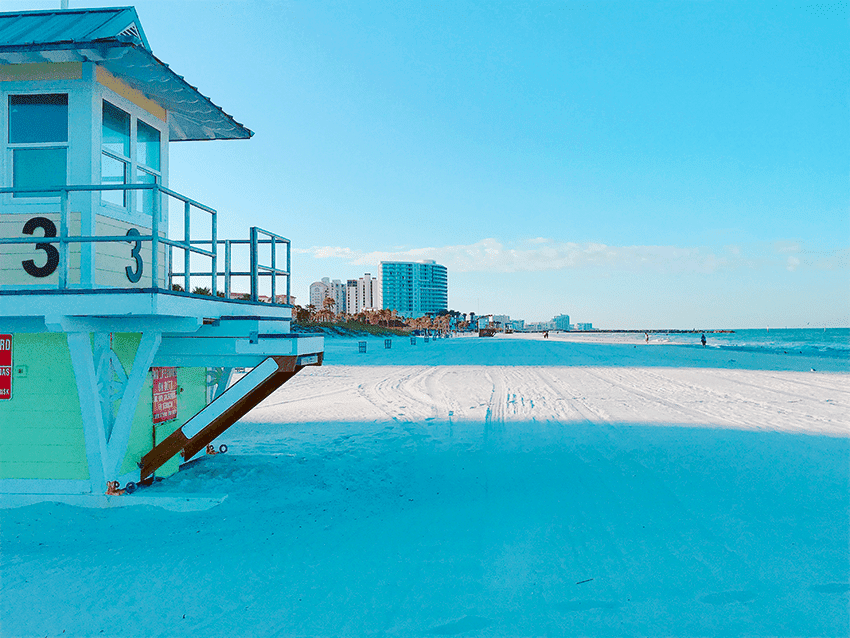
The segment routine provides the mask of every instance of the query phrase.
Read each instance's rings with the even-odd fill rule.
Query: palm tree
[[[331,297],[324,297],[323,303],[323,307],[320,313],[322,317],[322,321],[331,322],[335,319],[335,314],[333,309],[336,305],[336,301]]]

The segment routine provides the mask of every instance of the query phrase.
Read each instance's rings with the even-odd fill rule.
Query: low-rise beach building
[[[525,323],[524,328],[525,332],[535,332],[552,330],[556,329],[554,322],[548,321],[550,322],[531,322]]]
[[[570,319],[569,315],[563,315],[563,314],[553,318],[552,322],[557,330],[568,331],[570,330]]]

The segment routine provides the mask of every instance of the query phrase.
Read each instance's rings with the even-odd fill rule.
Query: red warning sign
[[[153,375],[152,389],[153,399],[152,405],[153,423],[161,423],[177,418],[177,384],[176,367],[155,367],[151,368]]]
[[[7,400],[11,398],[12,360],[12,334],[0,334],[0,400]]]

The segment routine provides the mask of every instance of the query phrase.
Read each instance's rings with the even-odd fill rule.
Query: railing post
[[[225,278],[224,282],[225,288],[225,298],[230,300],[231,290],[230,286],[231,284],[231,240],[225,240]]]
[[[276,268],[276,237],[270,235],[271,243],[271,298],[272,304],[277,304],[276,295],[276,275],[277,277]]]
[[[188,293],[191,292],[190,287],[190,259],[191,255],[190,248],[190,220],[191,212],[189,202],[184,202],[184,242],[185,246],[184,253],[184,291]]]
[[[258,255],[257,227],[251,227],[250,232],[250,255],[251,301],[256,302],[258,301]]]
[[[68,286],[69,270],[69,246],[68,242],[69,230],[69,191],[63,188],[60,193],[60,255],[59,278],[59,289],[66,289]],[[82,249],[81,251],[81,264],[82,262]]]
[[[291,245],[289,241],[286,241],[286,303],[291,305],[291,290],[290,285],[291,279],[290,275],[291,269],[290,259],[291,251],[290,252]]]
[[[211,293],[213,297],[217,297],[217,278],[218,274],[217,267],[217,213],[212,213],[211,227],[212,253],[212,272]]]
[[[153,290],[159,289],[158,280],[159,254],[158,255],[159,237],[159,230],[162,200],[162,195],[159,189],[159,185],[155,184],[152,189],[153,193],[152,230],[152,249],[151,262],[152,274],[151,272]]]

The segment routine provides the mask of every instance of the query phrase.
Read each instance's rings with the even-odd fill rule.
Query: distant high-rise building
[[[358,288],[356,279],[348,279],[345,288],[346,292],[346,312],[349,314],[357,314],[358,310]]]
[[[365,273],[364,276],[357,279],[348,279],[345,285],[338,281],[332,282],[339,286],[333,290],[338,291],[340,300],[344,303],[346,313],[353,315],[357,314],[364,310],[372,310],[380,308],[380,299],[377,278],[372,277],[370,273]]]
[[[552,321],[555,325],[555,329],[559,330],[568,331],[570,330],[570,317],[567,315],[561,315],[554,317]]]
[[[332,309],[336,314],[346,313],[346,287],[341,281],[337,279],[330,281],[326,277],[321,280],[328,285],[328,291],[327,296],[332,298],[334,301],[334,306]]]
[[[323,300],[328,294],[328,285],[323,281],[318,281],[311,284],[309,290],[309,304],[318,309],[322,309]]]
[[[446,267],[438,264],[431,259],[418,262],[409,262],[389,261],[381,262],[379,271],[382,308],[394,310],[404,317],[418,317],[448,309],[448,280]]]
[[[380,308],[380,296],[377,278],[372,277],[370,273],[366,273],[358,279],[358,296],[361,305],[358,309],[358,312],[365,309],[375,310]]]
[[[309,303],[317,309],[322,309],[324,306],[324,299],[330,296],[334,301],[333,312],[338,313],[346,312],[346,287],[338,280],[331,280],[326,277],[321,280],[310,285]]]

